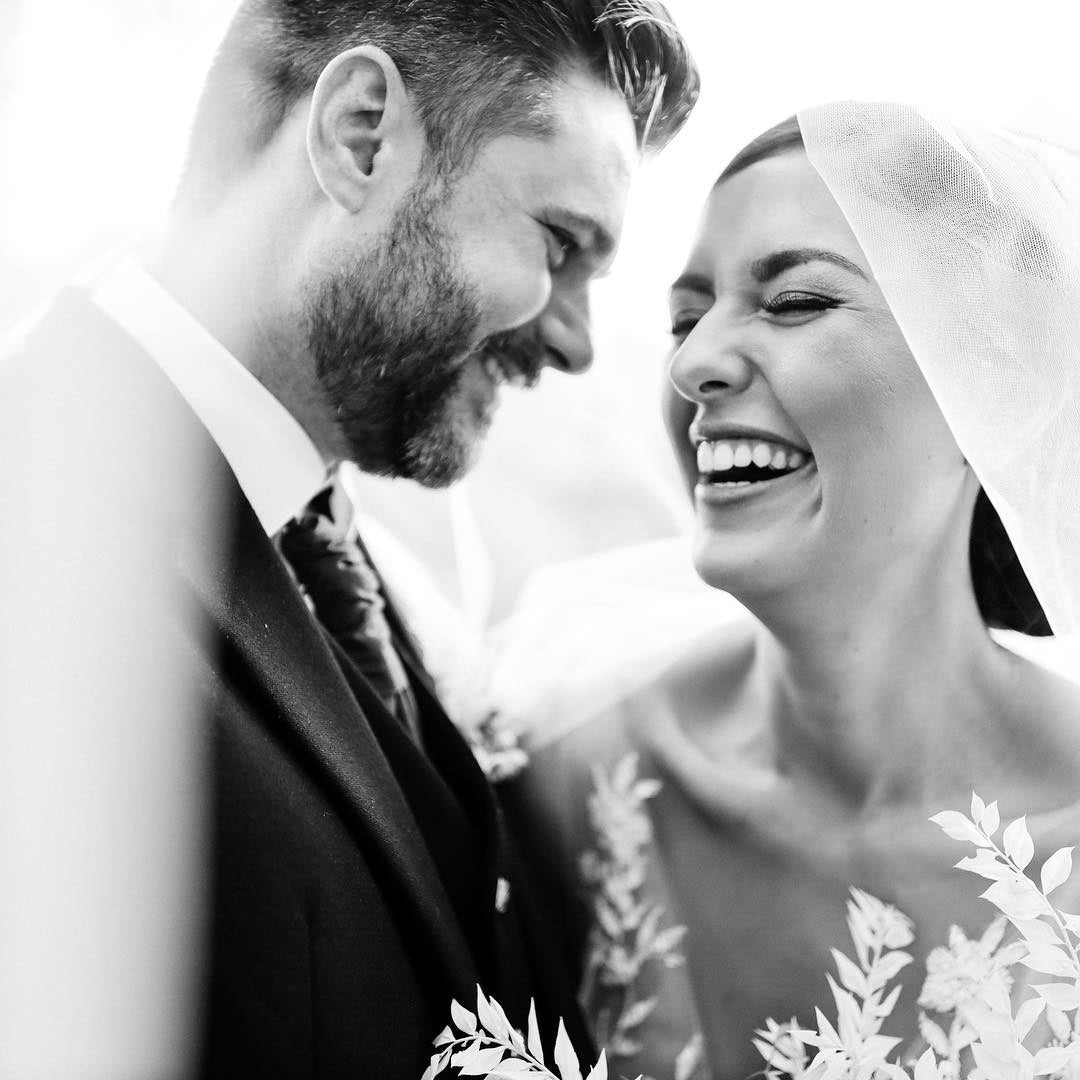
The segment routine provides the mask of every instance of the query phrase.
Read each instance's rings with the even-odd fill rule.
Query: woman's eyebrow
[[[840,267],[867,280],[867,275],[858,265],[845,257],[828,249],[806,248],[780,250],[760,259],[754,260],[750,265],[750,273],[760,283],[768,282],[790,268],[810,262],[824,261]]]

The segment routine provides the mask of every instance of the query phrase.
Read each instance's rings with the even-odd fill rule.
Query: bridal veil
[[[808,157],[844,213],[957,442],[998,513],[1055,635],[1080,631],[1080,297],[1080,154],[1023,134],[954,125],[908,106],[886,103],[842,102],[805,110],[797,114]]]

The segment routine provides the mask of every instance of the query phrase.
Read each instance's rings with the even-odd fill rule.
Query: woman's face
[[[671,319],[676,347],[669,374],[676,392],[664,403],[668,425],[697,506],[696,565],[706,581],[748,599],[815,577],[834,586],[887,572],[913,573],[966,538],[976,486],[843,215],[802,151],[790,151],[753,165],[717,186],[710,196],[687,266],[671,290]]]

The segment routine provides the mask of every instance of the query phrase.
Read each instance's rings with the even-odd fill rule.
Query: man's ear
[[[327,197],[349,212],[356,212],[365,203],[374,187],[397,179],[402,187],[410,186],[421,159],[424,143],[423,130],[394,61],[381,49],[364,44],[337,55],[323,70],[317,82],[310,106],[307,133],[308,156],[317,181]]]

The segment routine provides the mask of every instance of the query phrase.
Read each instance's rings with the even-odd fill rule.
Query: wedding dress
[[[752,619],[732,597],[701,584],[691,568],[685,539],[672,539],[548,568],[538,573],[511,622],[503,626],[504,649],[496,669],[496,698],[511,716],[528,718],[524,739],[531,765],[523,779],[531,827],[540,832],[563,891],[581,900],[566,918],[583,949],[582,997],[617,1077],[643,1074],[656,1080],[739,1080],[765,1065],[749,1039],[768,1019],[812,1021],[812,1007],[833,1008],[825,973],[835,971],[831,948],[854,956],[844,917],[849,885],[890,896],[901,910],[918,911],[921,873],[957,877],[951,865],[967,852],[937,833],[924,814],[915,821],[882,816],[864,835],[874,838],[853,854],[823,843],[811,808],[765,770],[747,768],[745,755],[722,756],[702,738],[705,715],[686,692],[713,679],[717,655],[752,638]],[[925,949],[945,945],[954,923],[976,941],[994,916],[972,878],[970,908],[951,908],[913,930]],[[887,1031],[913,1047],[918,1043],[917,1001],[926,972],[914,968],[903,977],[904,994]],[[1028,822],[1042,849],[1080,839],[1080,804]],[[995,631],[999,644],[1034,654],[1047,666],[1080,678],[1075,652],[1046,640],[1035,649],[1020,635]],[[760,864],[776,855],[787,885],[761,902]],[[774,995],[778,963],[800,968],[789,995]],[[747,947],[747,933],[770,943],[758,967]],[[538,675],[535,661],[540,650],[560,678]],[[609,913],[629,910],[633,917],[612,927]],[[815,986],[813,998],[801,997],[794,984]],[[1062,902],[1075,911],[1080,895]]]

